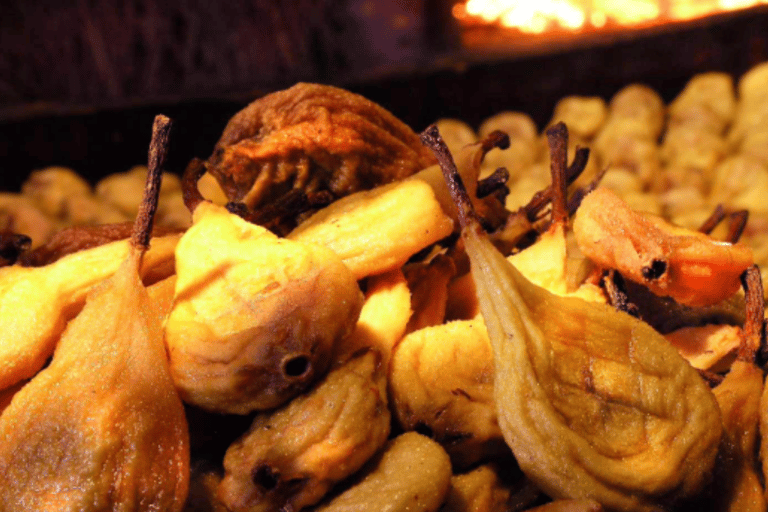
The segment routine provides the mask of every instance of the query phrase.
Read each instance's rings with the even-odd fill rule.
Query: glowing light
[[[599,28],[605,26],[607,22],[607,17],[604,12],[598,12],[593,12],[590,16],[590,23],[595,27]]]
[[[466,11],[470,14],[480,17],[488,23],[497,22],[507,27],[516,27],[525,32],[539,33],[544,31],[550,23],[556,23],[565,28],[576,30],[583,26],[586,20],[586,14],[584,10],[576,5],[570,0],[541,0],[534,2],[527,0],[469,0],[466,5]]]
[[[571,30],[579,30],[587,24],[596,29],[602,28],[610,22],[628,26],[643,24],[660,23],[672,20],[688,20],[721,12],[743,9],[762,4],[768,4],[768,0],[510,0],[469,0],[464,4],[454,4],[453,13],[457,20],[479,19],[486,23],[497,23],[506,27],[514,27],[523,32],[537,34],[557,26]]]

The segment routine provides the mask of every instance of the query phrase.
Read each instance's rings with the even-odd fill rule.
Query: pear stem
[[[148,158],[148,171],[144,194],[135,222],[131,239],[133,246],[143,251],[148,249],[156,210],[158,206],[159,194],[162,178],[162,168],[167,154],[169,137],[172,121],[164,115],[157,115],[154,120]]]
[[[552,222],[555,223],[565,225],[568,219],[567,194],[567,155],[568,133],[566,126],[562,121],[545,130],[551,153],[551,164],[552,188],[553,192],[552,199]]]
[[[433,152],[439,164],[451,196],[457,208],[459,223],[462,228],[466,229],[473,225],[480,226],[472,201],[460,175],[450,151],[435,125],[429,125],[420,136],[421,142]]]
[[[726,241],[734,244],[738,242],[744,232],[749,216],[749,210],[740,210],[730,214],[728,234],[727,233]]]
[[[699,228],[698,231],[705,234],[709,235],[716,228],[719,223],[723,221],[726,215],[726,212],[722,204],[718,204],[712,213]]]
[[[757,264],[744,271],[741,277],[742,285],[745,292],[746,311],[744,327],[742,332],[743,340],[737,356],[742,361],[754,362],[757,355],[765,353],[765,306],[761,274]]]

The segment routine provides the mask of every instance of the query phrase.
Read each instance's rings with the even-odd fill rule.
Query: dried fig
[[[255,101],[236,114],[226,126],[207,163],[208,171],[217,179],[230,201],[244,202],[249,208],[259,208],[277,199],[293,188],[306,192],[329,191],[337,198],[358,191],[399,180],[435,162],[433,156],[419,144],[418,136],[402,122],[382,107],[356,94],[331,86],[307,83],[300,83],[288,89],[270,94]]]

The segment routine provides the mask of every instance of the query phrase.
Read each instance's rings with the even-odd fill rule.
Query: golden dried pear
[[[723,381],[713,391],[721,410],[724,425],[724,429],[718,462],[712,484],[712,497],[716,505],[712,510],[739,512],[765,512],[768,508],[758,470],[757,452],[758,428],[763,388],[763,373],[753,362],[736,360]]]
[[[115,272],[130,251],[129,240],[121,240],[68,255],[49,265],[36,268],[13,266],[0,268],[0,329],[4,334],[0,342],[0,390],[35,374],[53,352],[56,341],[64,329],[67,321],[76,315],[82,307],[89,289]],[[160,267],[167,276],[167,270],[172,270],[175,246],[179,239],[178,235],[153,238],[152,247],[144,256],[140,273],[147,275]]]
[[[193,209],[194,224],[182,237],[176,250],[177,277],[174,304],[165,326],[166,342],[170,354],[172,375],[183,399],[206,410],[239,414],[276,407],[300,392],[327,370],[335,344],[354,328],[362,303],[362,294],[352,273],[331,250],[317,245],[282,239],[262,227],[247,222],[218,205],[203,200]]]
[[[337,349],[335,360],[340,363],[362,348],[373,348],[381,353],[383,366],[388,368],[393,349],[402,338],[406,331],[406,327],[411,314],[411,307],[410,292],[405,278],[401,269],[395,269],[389,272],[368,278],[366,282],[365,302],[362,307],[354,332],[344,340]]]
[[[648,511],[698,492],[713,468],[722,429],[718,406],[710,389],[684,359],[661,336],[648,325],[605,304],[587,302],[582,299],[556,296],[529,282],[492,245],[479,224],[449,155],[436,130],[430,128],[421,136],[425,143],[433,146],[461,213],[462,237],[470,260],[478,298],[494,352],[494,392],[500,427],[519,464],[528,477],[552,498],[591,498],[614,510]]]
[[[481,319],[456,321],[421,329],[406,335],[394,350],[389,377],[393,412],[403,429],[426,432],[446,449],[454,465],[465,469],[480,460],[506,452],[496,413],[493,394],[493,358],[488,335]]]
[[[18,392],[0,417],[0,510],[113,511],[181,511],[187,496],[189,472],[188,429],[183,407],[170,377],[158,314],[152,307],[138,272],[147,245],[152,205],[159,187],[159,162],[155,163],[142,211],[138,217],[130,251],[115,273],[91,291],[80,314],[70,322],[60,340],[51,363]],[[150,161],[162,160],[156,141],[169,126],[157,118]]]
[[[390,429],[390,416],[386,401],[386,375],[378,351],[370,350],[358,354],[341,366],[330,372],[322,382],[309,393],[296,398],[283,408],[272,413],[257,415],[249,431],[229,448],[224,458],[225,475],[219,487],[219,497],[231,511],[271,512],[277,510],[298,510],[318,502],[333,485],[355,472],[386,442]]]
[[[350,269],[357,279],[385,272],[402,266],[415,253],[451,234],[454,228],[454,223],[442,208],[432,188],[421,180],[411,179],[352,194],[342,198],[314,214],[286,236],[289,240],[322,245],[334,251]]]
[[[315,509],[315,512],[436,512],[444,501],[450,486],[451,468],[448,456],[440,445],[423,435],[413,432],[405,432],[389,442],[379,457],[373,461],[364,471],[361,479],[343,492]]]
[[[338,254],[358,279],[377,274],[402,266],[412,255],[451,234],[455,228],[456,209],[451,200],[438,166],[434,164],[401,181],[352,194],[335,202],[311,216],[288,235],[289,239],[325,245]],[[474,198],[481,205],[475,194],[483,156],[493,147],[505,145],[509,139],[495,131],[481,142],[465,146],[457,157],[459,169]]]

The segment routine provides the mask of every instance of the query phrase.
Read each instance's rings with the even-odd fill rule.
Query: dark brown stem
[[[487,135],[481,140],[483,155],[487,154],[491,150],[495,148],[506,149],[510,147],[510,138],[504,131],[496,130]]]
[[[568,210],[571,215],[575,214],[581,203],[584,198],[597,187],[609,168],[606,167],[600,171],[594,179],[586,186],[576,190],[568,201]]]
[[[737,243],[741,237],[746,227],[748,220],[749,214],[748,210],[740,210],[730,214],[728,232],[726,240],[731,243]]]
[[[573,160],[567,171],[567,179],[569,184],[573,182],[586,168],[590,153],[589,148],[577,147]]]
[[[568,133],[566,125],[561,121],[546,130],[546,134],[550,149],[551,159],[551,165],[552,187],[553,192],[552,199],[552,222],[565,225],[568,219],[567,196],[567,155]]]
[[[499,167],[492,174],[481,180],[479,180],[476,192],[476,196],[479,198],[483,198],[490,195],[506,186],[506,184],[509,179],[509,173],[507,169],[503,167]]]
[[[726,214],[722,204],[718,204],[712,213],[699,228],[698,231],[705,234],[711,234],[717,225],[724,219]]]
[[[437,159],[443,174],[450,193],[457,208],[459,223],[462,229],[471,227],[472,225],[479,226],[479,222],[469,195],[456,166],[450,151],[441,136],[438,129],[435,125],[431,125],[421,133],[420,137],[423,144],[431,150]]]
[[[132,244],[140,250],[146,250],[149,246],[154,218],[158,204],[160,187],[162,179],[162,166],[166,157],[171,126],[171,120],[162,114],[155,117],[152,129],[152,136],[148,156],[148,172],[144,194],[135,222],[131,238]]]
[[[521,209],[525,214],[527,219],[531,222],[536,221],[542,211],[551,201],[554,194],[552,184],[545,189],[536,193],[529,202]],[[584,171],[589,154],[589,148],[579,148],[570,167],[568,167],[567,176],[567,183],[571,185],[581,174]]]
[[[765,352],[765,312],[762,282],[760,271],[757,265],[753,265],[742,274],[741,279],[745,294],[746,310],[745,321],[742,334],[743,340],[737,356],[740,360],[754,362],[759,350],[761,354]]]

